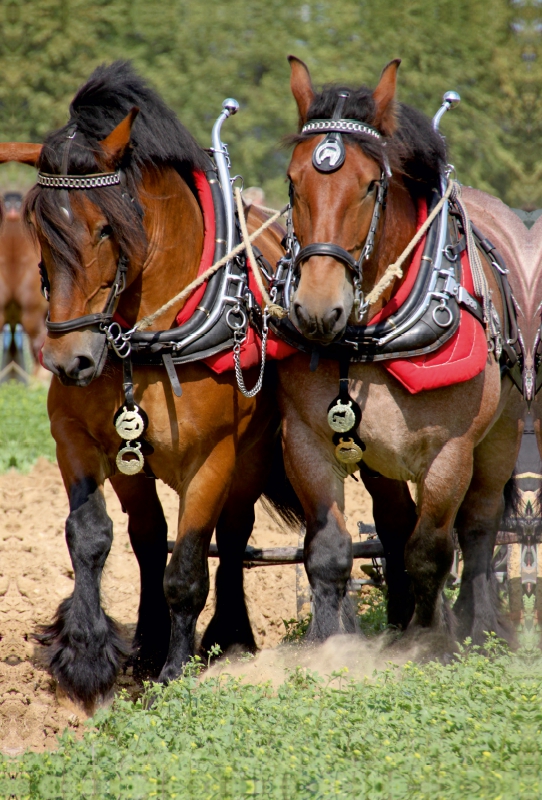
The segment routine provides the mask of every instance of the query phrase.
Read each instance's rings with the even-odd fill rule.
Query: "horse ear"
[[[296,101],[298,109],[300,122],[302,124],[306,123],[309,108],[315,96],[310,74],[309,70],[305,63],[291,54],[288,58],[291,69],[291,77],[290,84],[292,93]]]
[[[384,135],[391,136],[397,128],[396,107],[394,100],[396,88],[396,83],[397,71],[402,59],[394,59],[385,66],[382,72],[380,80],[376,88],[373,93],[373,97],[376,107],[375,117],[373,123]]]
[[[124,155],[130,143],[131,132],[133,124],[139,112],[139,108],[134,106],[127,115],[113,130],[105,139],[99,142],[99,145],[105,155],[108,166],[117,167]]]
[[[40,156],[42,148],[42,144],[32,143],[4,142],[0,144],[0,163],[15,162],[26,164],[32,166],[36,166]]]

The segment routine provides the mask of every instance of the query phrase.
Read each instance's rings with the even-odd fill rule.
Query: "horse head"
[[[193,170],[206,168],[207,157],[162,100],[122,61],[98,69],[72,100],[70,122],[45,140],[43,145],[8,145],[0,149],[0,160],[24,160],[38,167],[38,183],[28,194],[23,211],[40,244],[42,256],[40,270],[49,301],[48,334],[41,354],[44,365],[66,385],[85,386],[102,373],[114,331],[120,336],[121,326],[131,328],[138,319],[163,305],[165,288],[173,294],[193,277],[201,256],[203,237],[202,213],[190,185]],[[157,319],[157,326],[170,327],[175,317]],[[183,229],[189,238],[178,236]]]
[[[385,67],[376,89],[331,86],[316,94],[306,64],[291,56],[291,88],[299,111],[300,133],[290,138],[294,148],[288,172],[291,186],[293,226],[300,248],[296,258],[296,282],[290,305],[290,320],[305,337],[323,344],[329,344],[343,334],[348,323],[354,324],[362,320],[363,298],[380,276],[386,248],[383,244],[384,209],[392,188],[396,207],[406,200],[407,209],[402,232],[396,224],[387,226],[397,235],[395,244],[407,243],[416,226],[416,203],[411,201],[402,181],[401,143],[395,135],[399,125],[395,94],[397,71],[400,61],[395,59]],[[391,179],[390,164],[399,174]]]

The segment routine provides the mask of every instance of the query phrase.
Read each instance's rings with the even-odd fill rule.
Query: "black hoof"
[[[226,653],[231,651],[257,653],[257,647],[252,630],[248,621],[244,625],[239,624],[235,626],[218,621],[213,617],[203,635],[200,647],[201,655],[206,659],[216,645],[220,648],[220,653],[212,656],[213,659],[218,655]]]

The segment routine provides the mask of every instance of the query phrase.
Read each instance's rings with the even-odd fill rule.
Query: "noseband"
[[[316,256],[331,257],[343,263],[353,273],[354,297],[354,309],[360,322],[368,306],[364,301],[361,287],[364,262],[371,257],[381,212],[384,207],[388,184],[388,180],[392,175],[384,148],[384,168],[381,173],[380,179],[376,182],[378,187],[369,230],[359,258],[355,259],[345,248],[333,243],[313,242],[297,250],[293,264],[294,269],[298,270],[303,261]],[[301,133],[319,134],[326,133],[326,138],[315,147],[312,160],[313,165],[319,172],[328,173],[338,170],[343,164],[345,159],[344,145],[342,141],[342,134],[365,134],[380,141],[383,137],[375,128],[356,120],[340,118],[342,111],[349,92],[340,92],[332,119],[310,120],[302,128]],[[287,225],[290,236],[291,252],[295,252],[295,238],[291,216],[293,209],[293,185],[290,183],[290,218]]]
[[[76,134],[76,125],[71,125],[67,132],[67,142],[64,150],[61,167],[63,174],[38,173],[37,182],[42,188],[60,190],[60,207],[70,225],[74,221],[70,204],[68,190],[82,190],[120,185],[124,182],[121,170],[83,175],[71,175],[67,173],[70,147]],[[55,334],[63,334],[87,328],[96,328],[101,333],[105,334],[109,341],[111,337],[117,339],[110,330],[116,323],[112,323],[117,299],[125,288],[128,258],[120,251],[115,277],[102,312],[86,315],[62,322],[51,322],[48,314],[45,322],[48,332]],[[42,293],[49,301],[50,283],[43,259],[39,265],[42,287]]]

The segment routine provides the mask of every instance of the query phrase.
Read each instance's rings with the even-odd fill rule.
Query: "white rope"
[[[284,318],[288,314],[287,310],[272,301],[267,291],[258,267],[251,243],[251,238],[249,237],[240,189],[236,186],[235,193],[237,207],[243,242],[246,248],[249,261],[255,280],[262,297],[264,304],[267,308],[269,314],[278,318]]]
[[[376,302],[387,288],[392,284],[394,280],[403,276],[403,265],[405,261],[419,242],[430,226],[453,191],[454,182],[449,179],[446,191],[420,228],[396,261],[388,266],[381,278],[365,298],[365,302],[368,306]]]
[[[223,266],[234,257],[246,249],[248,245],[256,239],[280,217],[286,213],[289,207],[287,204],[282,210],[278,211],[271,217],[267,220],[254,232],[222,258],[206,270],[186,287],[162,306],[154,312],[138,321],[134,327],[134,330],[142,330],[151,326],[164,313],[177,305],[177,311],[181,310],[178,306],[186,300],[192,293],[196,289],[204,283]],[[254,275],[258,271],[253,267]]]

